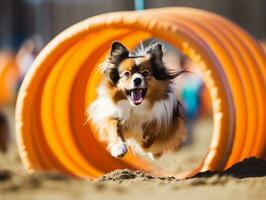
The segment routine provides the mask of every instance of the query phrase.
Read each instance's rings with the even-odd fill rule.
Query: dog
[[[186,71],[176,71],[168,69],[163,62],[164,47],[159,43],[147,46],[142,53],[130,54],[129,50],[122,44],[116,41],[112,43],[110,52],[106,60],[100,67],[104,77],[98,89],[98,98],[88,107],[88,118],[96,128],[99,135],[100,140],[107,142],[109,151],[113,157],[123,157],[128,152],[128,148],[132,148],[134,153],[136,151],[148,154],[151,159],[158,158],[165,152],[174,151],[178,148],[182,141],[185,139],[186,133],[183,120],[183,108],[177,97],[175,85],[173,80]]]

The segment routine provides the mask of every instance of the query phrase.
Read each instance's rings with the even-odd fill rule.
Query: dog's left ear
[[[122,43],[116,41],[112,43],[111,50],[108,58],[110,63],[114,64],[116,65],[120,63],[123,59],[128,58],[129,54],[129,51],[127,49]]]

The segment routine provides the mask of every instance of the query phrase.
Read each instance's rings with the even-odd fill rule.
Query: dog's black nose
[[[134,84],[135,86],[139,86],[141,84],[142,80],[141,78],[135,78],[134,80]]]

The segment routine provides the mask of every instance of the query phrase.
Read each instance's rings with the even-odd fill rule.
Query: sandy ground
[[[19,158],[15,142],[14,136],[12,136],[12,141],[8,153],[4,154],[0,154],[0,200],[35,200],[50,199],[48,200],[88,199],[92,200],[109,199],[142,199],[147,198],[155,200],[160,199],[245,199],[266,199],[266,161],[253,158],[251,158],[235,165],[222,173],[206,172],[197,175],[196,177],[184,180],[179,180],[173,177],[156,177],[142,172],[126,170],[118,170],[105,175],[96,180],[81,180],[64,177],[58,174],[36,173],[32,174],[28,174],[23,167]],[[207,150],[210,139],[211,125],[211,120],[200,120],[195,127],[196,132],[193,136],[193,144],[182,148],[178,153],[165,156],[158,161],[153,161],[153,164],[174,173],[189,169],[196,165]],[[14,135],[13,124],[13,109],[8,109],[4,110],[9,119],[12,135]]]

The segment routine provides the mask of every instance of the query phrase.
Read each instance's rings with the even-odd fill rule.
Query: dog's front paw
[[[118,158],[125,156],[125,155],[127,152],[128,151],[127,146],[125,143],[117,143],[119,144],[115,144],[111,146],[110,151],[112,156]]]

